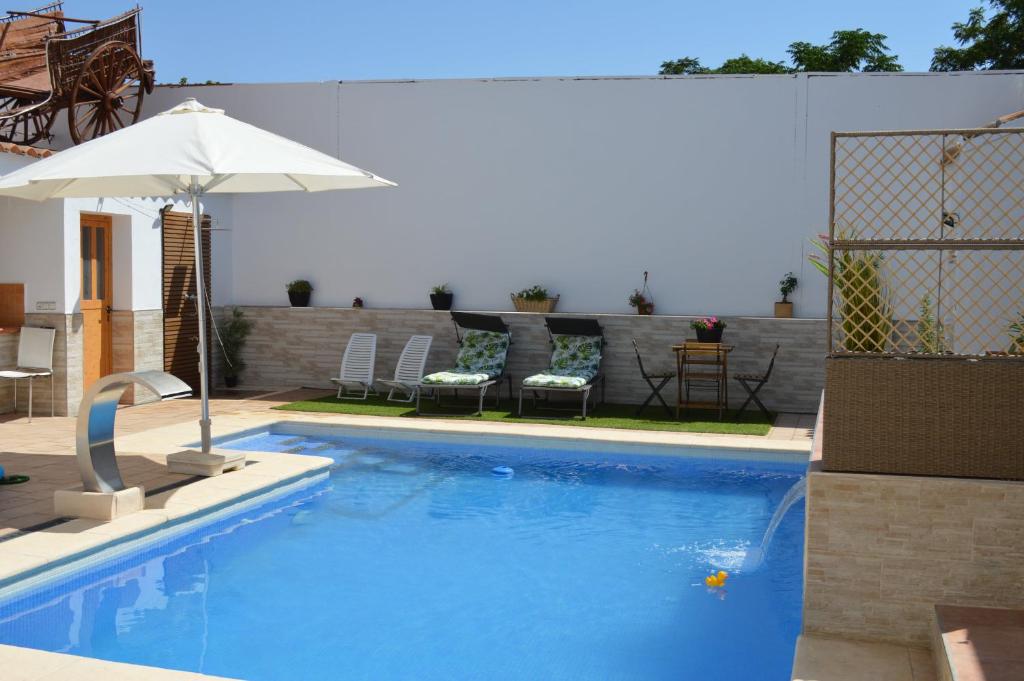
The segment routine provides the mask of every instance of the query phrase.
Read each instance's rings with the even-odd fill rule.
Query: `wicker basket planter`
[[[541,300],[530,300],[522,298],[514,294],[510,295],[517,312],[553,313],[560,296],[556,295],[555,297]]]
[[[1024,412],[1021,408],[1021,387],[1024,383],[1024,362],[1012,358],[977,361],[949,359],[833,358],[827,360],[823,434],[822,467],[827,471],[1024,480]]]

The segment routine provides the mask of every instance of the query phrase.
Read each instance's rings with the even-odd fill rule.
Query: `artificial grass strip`
[[[513,416],[510,403],[504,402],[496,409],[492,407],[484,411],[481,418],[443,407],[439,409],[432,401],[424,400],[423,411],[442,412],[441,416],[432,413],[429,418],[467,419],[513,423],[539,423],[586,427],[615,428],[622,429],[765,436],[772,425],[760,412],[746,411],[737,422],[732,411],[727,412],[722,421],[718,421],[716,412],[691,411],[684,414],[682,420],[669,419],[660,405],[646,409],[642,417],[635,417],[636,406],[608,404],[602,405],[584,421],[570,416],[556,419],[532,417],[528,414],[522,418]],[[370,397],[366,401],[340,400],[331,395],[324,397],[294,402],[273,408],[288,411],[418,418],[414,408],[411,404],[388,402],[382,397]],[[467,401],[461,412],[474,408]]]

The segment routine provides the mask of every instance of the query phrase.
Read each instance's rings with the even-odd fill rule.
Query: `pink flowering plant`
[[[697,319],[691,322],[690,327],[696,330],[705,331],[715,329],[722,329],[726,328],[726,323],[715,316],[711,316]]]

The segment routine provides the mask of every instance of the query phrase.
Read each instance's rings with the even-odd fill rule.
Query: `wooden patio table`
[[[720,421],[728,404],[728,356],[735,346],[718,343],[701,343],[694,340],[686,340],[681,344],[673,345],[671,349],[676,354],[677,382],[678,388],[676,410],[676,419],[679,420],[682,409],[695,408],[718,409]],[[711,371],[690,375],[699,377],[695,380],[718,381],[721,387],[718,392],[719,401],[693,401],[686,399],[684,387],[684,357],[686,365],[703,365],[708,367]],[[694,359],[695,354],[699,359]]]

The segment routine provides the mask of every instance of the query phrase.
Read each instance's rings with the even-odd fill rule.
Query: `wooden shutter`
[[[162,213],[164,365],[164,370],[179,378],[191,386],[195,395],[199,394],[198,337],[198,313],[197,309],[195,265],[192,217],[190,213],[178,213],[165,208]],[[210,217],[205,214],[202,218],[202,253],[204,281],[208,301],[211,290],[210,241]],[[207,319],[208,359],[213,346],[209,315]]]

